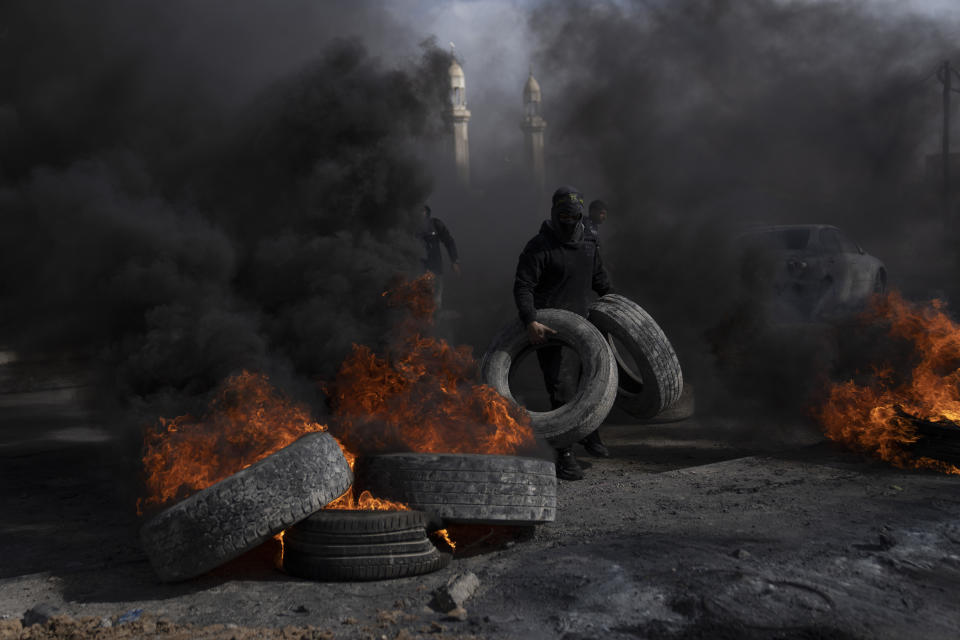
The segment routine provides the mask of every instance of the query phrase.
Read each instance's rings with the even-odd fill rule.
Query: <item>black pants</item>
[[[561,373],[563,361],[562,354],[562,347],[557,344],[536,349],[536,353],[541,370],[543,374],[545,385],[549,398],[551,409],[555,409],[565,404],[566,400],[563,387],[564,387]]]
[[[540,348],[536,351],[540,367],[543,374],[546,389],[549,396],[551,409],[556,409],[567,402],[564,374],[573,372],[564,372],[562,352],[562,347],[557,344]],[[576,373],[576,380],[578,380],[582,372],[582,366]],[[586,439],[599,435],[598,431],[594,431]]]

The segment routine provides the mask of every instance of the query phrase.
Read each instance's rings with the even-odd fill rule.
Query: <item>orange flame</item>
[[[410,283],[404,283],[385,294],[390,296],[389,305],[406,307],[412,320],[402,326],[398,342],[388,355],[377,355],[369,347],[354,344],[352,354],[343,362],[332,386],[334,414],[337,431],[349,448],[356,451],[402,450],[424,452],[510,454],[534,443],[529,417],[523,409],[509,402],[490,387],[474,383],[476,365],[469,346],[451,347],[445,340],[424,337],[420,331],[430,322],[432,311],[432,275],[428,274]]]
[[[832,385],[827,402],[815,414],[822,424],[828,437],[857,449],[871,453],[901,468],[927,468],[953,474],[960,474],[958,467],[927,457],[914,457],[908,447],[920,439],[915,419],[955,426],[960,420],[960,327],[943,312],[943,303],[937,299],[923,307],[908,303],[895,291],[877,300],[864,319],[889,323],[889,336],[909,344],[916,362],[908,377],[901,381],[895,380],[893,367],[887,364],[877,368],[870,385],[860,385],[852,380]]]
[[[138,513],[142,515],[143,507],[164,503],[194,493],[223,479],[286,446],[307,433],[325,430],[325,426],[312,421],[306,408],[293,404],[269,383],[266,375],[244,372],[228,379],[211,403],[208,411],[200,421],[187,414],[172,420],[160,419],[161,428],[147,433],[145,438],[146,452],[143,459],[149,495],[138,502]],[[392,510],[410,510],[406,505],[376,498],[364,490],[355,501],[349,490],[328,507],[338,509]],[[356,457],[338,441],[349,465],[353,470]],[[277,538],[282,545],[282,532]]]
[[[443,540],[449,547],[452,551],[456,549],[456,544],[451,537],[447,529],[440,529],[432,532],[437,536]]]
[[[399,307],[405,312],[397,328],[398,345],[389,356],[377,356],[368,347],[356,345],[335,379],[333,401],[341,437],[338,441],[352,470],[356,459],[353,451],[380,451],[392,447],[425,452],[512,453],[535,442],[528,415],[488,387],[472,383],[476,368],[469,347],[451,348],[445,341],[422,337],[434,314],[432,273],[415,280],[398,282],[384,294],[390,307]],[[139,515],[145,506],[162,505],[203,489],[255,463],[306,434],[327,429],[311,419],[306,407],[298,406],[269,384],[267,376],[245,371],[226,380],[200,419],[187,414],[174,419],[160,419],[157,427],[145,433],[143,462],[148,495],[137,502]],[[352,489],[328,506],[334,509],[408,509],[406,505],[376,498],[364,490],[356,498]]]
[[[353,490],[349,490],[334,501],[325,506],[324,509],[339,510],[404,510],[409,511],[410,507],[403,503],[391,501],[374,497],[370,491],[364,490],[360,493],[359,497],[355,497]]]
[[[274,559],[274,566],[278,569],[282,570],[283,568],[284,548],[285,550],[284,537],[287,531],[282,531],[274,536],[274,540],[279,544]]]
[[[205,415],[199,419],[187,414],[173,419],[160,418],[157,427],[145,432],[143,463],[145,474],[147,496],[138,501],[138,514],[145,506],[158,505],[178,499],[205,488],[247,467],[286,446],[307,433],[326,430],[325,426],[312,420],[307,409],[292,403],[268,382],[267,376],[244,371],[227,379],[211,402]]]
[[[388,306],[404,308],[407,313],[405,319],[407,323],[423,323],[427,325],[432,324],[432,317],[436,310],[436,304],[433,297],[435,280],[436,276],[430,271],[413,280],[399,279],[395,281],[392,288],[381,294],[388,299]]]

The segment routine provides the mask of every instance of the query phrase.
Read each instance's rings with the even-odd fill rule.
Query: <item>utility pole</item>
[[[944,223],[948,230],[952,230],[955,223],[952,201],[950,154],[950,128],[951,106],[951,93],[960,91],[952,86],[952,80],[955,76],[960,81],[960,72],[952,66],[949,60],[944,60],[937,70],[937,77],[943,86],[942,100],[943,104],[942,149],[942,201]]]
[[[942,174],[943,182],[942,189],[944,220],[945,225],[949,228],[952,222],[951,208],[950,161],[950,120],[951,66],[949,60],[945,60],[941,69],[943,88],[943,116],[942,139]]]

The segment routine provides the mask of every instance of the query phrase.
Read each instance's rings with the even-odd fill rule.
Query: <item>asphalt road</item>
[[[0,621],[18,619],[37,604],[71,617],[113,618],[142,609],[136,616],[194,625],[229,624],[232,636],[243,637],[243,627],[315,626],[341,638],[713,638],[957,638],[960,621],[956,600],[960,590],[960,479],[934,473],[899,470],[825,443],[808,424],[696,417],[672,424],[611,424],[602,430],[614,456],[609,460],[583,459],[590,465],[582,482],[560,482],[558,521],[530,530],[454,530],[461,544],[451,566],[427,576],[371,583],[320,583],[291,578],[273,568],[273,542],[197,579],[176,585],[159,584],[140,548],[132,505],[130,467],[118,460],[109,435],[92,423],[77,404],[77,389],[61,387],[0,395]],[[481,585],[466,603],[466,620],[453,620],[429,607],[432,591],[463,570],[475,573]]]

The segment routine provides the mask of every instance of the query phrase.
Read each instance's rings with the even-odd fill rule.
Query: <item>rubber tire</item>
[[[289,547],[306,549],[311,546],[374,545],[426,541],[426,528],[429,523],[429,515],[420,511],[394,511],[342,510],[332,509],[319,511],[286,531],[284,535],[285,548]]]
[[[554,410],[542,412],[528,410],[534,432],[545,439],[553,446],[559,448],[571,446],[595,430],[608,415],[616,398],[617,386],[617,366],[611,349],[604,336],[584,318],[572,312],[556,309],[539,309],[537,313],[537,320],[558,332],[548,337],[547,344],[565,346],[574,349],[581,361],[582,373],[576,394],[569,402]],[[518,405],[509,388],[510,372],[514,364],[528,352],[535,349],[529,340],[526,328],[518,318],[501,329],[489,346],[481,364],[481,380],[509,400]]]
[[[252,549],[321,508],[345,492],[352,485],[353,475],[340,447],[328,432],[309,434],[260,461],[164,510],[147,522],[140,530],[141,542],[157,575],[164,581],[173,582],[197,576]]]
[[[683,390],[678,400],[672,405],[651,418],[639,419],[639,423],[644,424],[663,424],[683,421],[692,418],[696,412],[696,404],[693,385],[685,382],[683,386]]]
[[[642,389],[631,388],[630,381],[640,383],[622,364],[618,363],[618,385],[616,399],[616,406],[630,415],[640,418],[651,418],[673,405],[680,397],[683,386],[682,372],[675,351],[664,333],[651,316],[640,306],[622,295],[608,294],[594,301],[589,308],[588,319],[605,336],[612,336],[627,349],[639,369],[638,373],[642,381]]]
[[[283,570],[290,575],[313,580],[328,581],[363,581],[392,579],[419,575],[429,573],[447,566],[452,558],[449,553],[440,553],[434,548],[428,552],[402,555],[379,555],[335,558],[329,558],[295,552],[284,553]]]
[[[429,518],[423,511],[412,510],[352,510],[330,509],[316,512],[296,525],[295,529],[299,532],[308,532],[316,534],[352,536],[393,532],[409,529],[426,528]]]
[[[527,525],[554,521],[556,516],[556,474],[554,462],[541,459],[501,455],[400,453],[360,457],[356,463],[357,485],[379,497],[402,502],[415,509],[432,513],[446,523],[514,525]]]
[[[421,539],[414,541],[383,543],[367,543],[364,537],[360,537],[352,544],[341,544],[309,543],[297,538],[287,540],[288,536],[284,535],[284,554],[291,552],[321,558],[340,558],[370,556],[397,556],[424,553],[436,548],[426,536],[425,531],[421,531]]]
[[[286,531],[284,540],[297,540],[309,544],[339,545],[354,544],[361,539],[368,544],[379,544],[417,541],[425,538],[426,531],[424,527],[377,533],[336,535],[324,534],[316,534],[309,531],[299,531],[295,525]]]
[[[916,423],[918,440],[907,447],[911,454],[916,457],[928,457],[955,466],[960,464],[960,428],[952,424],[939,424],[927,422]]]

